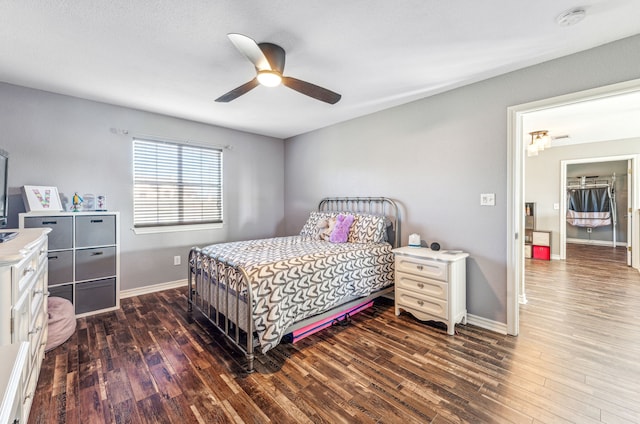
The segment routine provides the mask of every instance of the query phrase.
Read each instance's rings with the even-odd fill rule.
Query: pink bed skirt
[[[285,339],[293,343],[294,343],[306,337],[332,325],[335,322],[341,322],[348,316],[350,317],[372,306],[373,304],[373,300],[366,301],[347,310],[328,317],[297,330],[289,334]]]

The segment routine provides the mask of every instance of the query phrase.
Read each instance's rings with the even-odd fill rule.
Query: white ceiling
[[[523,126],[526,142],[530,141],[528,133],[539,130],[548,130],[551,137],[557,139],[552,141],[552,146],[557,146],[613,140],[619,140],[640,137],[640,91],[633,91],[628,93],[605,97],[587,101],[582,101],[528,113],[523,115]]]
[[[165,114],[264,135],[286,138],[451,89],[456,87],[640,33],[640,0],[547,0],[525,1],[501,0],[407,0],[403,1],[361,0],[274,0],[268,1],[209,0],[0,0],[0,81]],[[255,77],[254,67],[233,46],[225,34],[232,32],[245,34],[260,42],[280,44],[287,52],[286,74],[342,93],[342,100],[333,106],[320,102],[283,87],[259,87],[227,104],[214,102],[215,98]],[[562,12],[579,5],[587,11],[587,17],[575,26],[562,27],[554,19]]]

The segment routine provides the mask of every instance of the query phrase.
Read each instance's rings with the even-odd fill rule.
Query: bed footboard
[[[254,372],[254,326],[252,314],[253,297],[247,274],[243,268],[220,258],[211,256],[194,247],[189,253],[188,294],[188,309],[190,313],[194,307],[228,339],[234,345],[245,354],[247,361],[247,372]]]

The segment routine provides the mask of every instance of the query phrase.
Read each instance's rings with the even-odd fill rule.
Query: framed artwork
[[[27,212],[58,211],[63,211],[58,191],[56,187],[42,186],[25,186],[23,188],[23,198],[25,206]]]

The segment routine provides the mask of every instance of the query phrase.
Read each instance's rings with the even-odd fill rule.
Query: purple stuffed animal
[[[336,219],[336,223],[334,228],[330,236],[329,241],[333,243],[343,243],[347,241],[349,233],[350,228],[354,220],[354,215],[347,215],[339,214]]]

